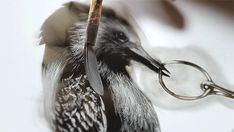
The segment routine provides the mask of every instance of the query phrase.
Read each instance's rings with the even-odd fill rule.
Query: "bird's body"
[[[144,95],[131,78],[125,67],[131,65],[130,61],[135,60],[143,63],[151,69],[156,71],[160,69],[160,65],[157,67],[158,62],[151,60],[139,45],[136,45],[139,41],[137,36],[126,21],[109,12],[104,14],[102,18],[97,39],[97,45],[94,47],[98,62],[99,72],[101,76],[104,87],[104,95],[102,96],[96,93],[90,85],[84,69],[84,44],[87,16],[87,12],[83,13],[79,13],[79,21],[71,24],[67,30],[67,36],[62,45],[50,44],[46,43],[46,48],[43,65],[43,71],[44,89],[50,92],[46,92],[45,107],[47,117],[54,131],[59,132],[144,132],[159,132],[160,130],[158,119],[150,100]],[[66,5],[73,13],[74,3],[71,3]],[[42,37],[48,36],[45,31]],[[46,42],[52,42],[48,38]]]

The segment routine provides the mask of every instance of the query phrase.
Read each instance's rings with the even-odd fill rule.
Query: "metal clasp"
[[[219,95],[230,98],[234,99],[234,92],[224,88],[218,85],[213,82],[207,81],[201,83],[201,88],[205,90],[210,90],[209,94],[212,95],[212,94],[215,95]]]

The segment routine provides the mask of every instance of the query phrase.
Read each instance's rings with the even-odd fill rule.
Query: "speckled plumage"
[[[68,132],[73,132],[96,131],[106,131],[107,128],[105,112],[105,107],[101,98],[101,97],[90,88],[86,77],[84,74],[79,75],[81,76],[75,77],[73,75],[69,77],[62,80],[63,84],[62,85],[59,89],[56,96],[56,116],[55,121],[56,127],[56,131],[62,132],[66,132],[68,129]]]

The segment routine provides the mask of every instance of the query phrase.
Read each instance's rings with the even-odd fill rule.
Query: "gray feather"
[[[104,89],[100,75],[98,71],[98,67],[97,67],[98,65],[96,57],[96,55],[95,55],[93,50],[92,47],[88,46],[85,49],[85,68],[86,74],[90,84],[94,91],[100,95],[103,95],[104,93]]]

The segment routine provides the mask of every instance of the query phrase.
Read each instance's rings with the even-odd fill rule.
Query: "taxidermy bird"
[[[85,72],[84,61],[84,47],[89,6],[74,2],[71,2],[66,4],[61,8],[56,11],[50,16],[46,20],[42,26],[41,31],[41,43],[46,45],[42,67],[42,76],[44,91],[44,101],[45,116],[54,132],[60,132],[146,132],[159,132],[160,128],[156,113],[151,102],[136,85],[126,69],[126,66],[131,66],[131,61],[137,61],[148,67],[155,72],[166,71],[164,67],[159,61],[155,60],[148,55],[141,46],[139,38],[130,23],[116,14],[113,10],[106,8],[103,9],[96,42],[94,47],[94,51],[98,61],[98,68],[104,88],[104,95],[99,95],[90,85]]]

